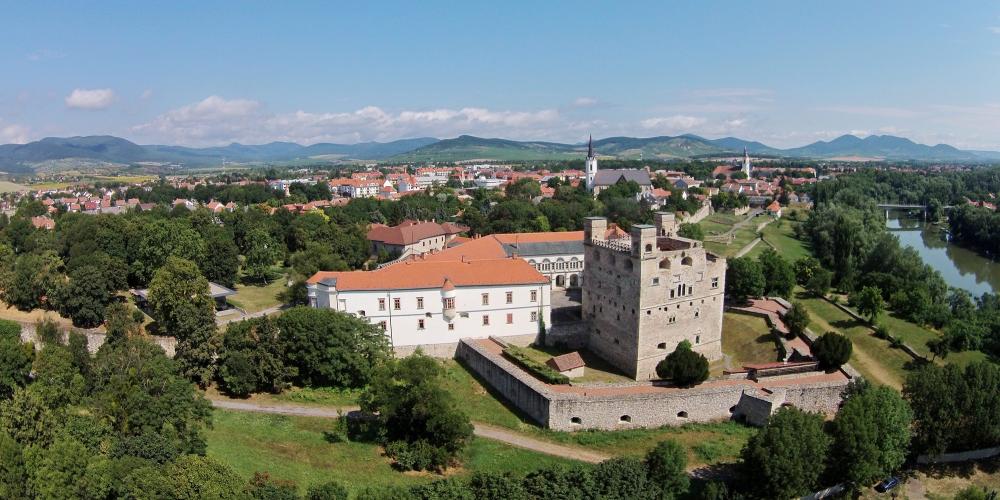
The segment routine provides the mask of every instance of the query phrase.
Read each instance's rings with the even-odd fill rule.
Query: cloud
[[[879,117],[904,118],[911,118],[921,115],[919,111],[909,109],[893,107],[871,106],[855,106],[850,105],[846,106],[827,106],[816,108],[816,111],[856,115]]]
[[[244,99],[228,99],[218,96],[211,96],[200,101],[168,111],[148,122],[133,127],[132,132],[145,138],[185,145],[214,145],[235,142],[254,144],[275,141],[289,141],[298,143],[383,141],[420,136],[450,137],[467,134],[533,139],[552,137],[553,131],[562,131],[563,120],[556,109],[529,111],[501,111],[475,107],[457,109],[405,110],[393,113],[376,106],[369,106],[348,112],[310,112],[301,110],[285,113],[272,113],[259,101]]]
[[[113,90],[109,88],[103,89],[74,89],[69,96],[65,97],[65,103],[67,107],[78,109],[93,110],[103,109],[109,107],[115,99],[115,94]]]
[[[992,27],[988,27],[988,30],[993,33],[996,34],[1000,34],[1000,26],[990,26]]]
[[[768,89],[748,88],[708,88],[704,89],[695,89],[688,92],[691,96],[705,98],[743,98],[769,96],[774,93]]]
[[[150,99],[153,95],[153,90],[151,89],[145,89],[140,95],[140,99],[142,100],[146,100]]]
[[[573,107],[583,108],[596,106],[599,102],[596,98],[588,97],[577,97],[573,102]]]
[[[694,128],[703,125],[708,121],[705,118],[682,115],[673,115],[665,117],[656,117],[643,120],[640,122],[641,126],[647,129],[654,129],[658,131],[668,131],[672,132],[681,131],[689,131]]]
[[[0,117],[0,144],[23,144],[29,142],[29,130],[26,126],[18,125],[20,124],[7,123]]]
[[[30,61],[36,62],[45,60],[60,59],[66,56],[66,54],[62,52],[50,49],[38,49],[26,55],[25,58]]]

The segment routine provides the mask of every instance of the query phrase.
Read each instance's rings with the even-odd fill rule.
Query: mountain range
[[[582,158],[586,153],[586,144],[579,144],[482,138],[465,135],[453,139],[415,138],[382,143],[376,142],[345,144],[322,143],[305,146],[288,142],[275,142],[259,145],[232,144],[225,146],[200,148],[160,145],[141,145],[113,136],[94,136],[42,139],[31,143],[0,145],[0,167],[10,171],[28,171],[45,162],[73,159],[125,164],[148,162],[181,164],[186,167],[209,166],[224,163],[284,162],[300,160],[362,160],[421,161],[496,160],[516,161]],[[714,157],[741,154],[745,147],[754,156],[814,159],[840,158],[929,161],[976,162],[1000,161],[1000,152],[962,150],[943,144],[932,146],[916,143],[906,138],[884,135],[861,138],[847,134],[830,141],[819,141],[799,148],[777,149],[761,143],[732,137],[710,139],[689,135],[644,138],[612,137],[596,140],[592,143],[599,156],[629,159],[685,159]]]

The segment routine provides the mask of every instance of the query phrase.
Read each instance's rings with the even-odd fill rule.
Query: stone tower
[[[679,341],[688,340],[696,351],[713,360],[722,358],[721,339],[726,260],[705,251],[702,242],[676,236],[678,225],[672,213],[656,213],[654,225],[633,225],[629,238],[605,239],[608,223],[603,217],[588,217],[585,223],[584,245],[585,257],[582,302],[583,317],[588,324],[588,349],[638,381],[656,378],[655,365],[676,348]]]
[[[593,191],[594,189],[596,175],[598,168],[598,161],[593,149],[593,145],[592,136],[590,136],[588,143],[588,155],[585,162],[586,184],[588,191]]]
[[[742,167],[742,171],[749,180],[751,171],[751,162],[746,146],[744,149],[744,157]]]

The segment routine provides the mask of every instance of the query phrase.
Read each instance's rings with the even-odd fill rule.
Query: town
[[[606,2],[322,2],[74,3],[42,1],[6,5],[0,50],[0,353],[0,499],[493,500],[996,499],[1000,488],[1000,103],[1000,8],[994,3],[768,3],[732,1],[623,5]]]

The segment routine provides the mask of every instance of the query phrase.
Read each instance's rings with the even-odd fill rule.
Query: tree
[[[803,334],[811,321],[809,313],[805,306],[799,302],[793,302],[790,308],[784,315],[782,319],[789,329],[789,333],[793,336],[798,336]]]
[[[399,453],[418,453],[427,457],[422,468],[442,469],[449,465],[472,437],[472,425],[467,414],[462,411],[453,397],[442,385],[443,370],[439,362],[418,352],[400,360],[390,360],[379,367],[371,381],[359,399],[362,410],[374,415],[378,424],[380,439],[386,446],[387,453],[399,460]]]
[[[265,229],[258,228],[251,231],[246,238],[248,248],[245,255],[244,269],[247,276],[252,280],[266,283],[269,279],[271,266],[283,256],[283,250]]]
[[[909,406],[899,393],[885,385],[869,388],[849,397],[837,414],[833,424],[832,463],[837,470],[838,477],[857,486],[867,485],[896,471],[905,461],[909,447],[912,413]]]
[[[87,263],[69,270],[68,281],[61,287],[59,297],[59,308],[62,314],[71,318],[75,326],[90,328],[97,326],[102,322],[105,309],[116,297],[117,292],[126,288],[127,269],[121,261],[101,253],[89,259]]]
[[[25,386],[28,382],[35,350],[31,344],[22,344],[19,339],[0,338],[0,401],[11,397],[16,389]]]
[[[114,431],[122,435],[139,435],[145,433],[158,433],[169,439],[180,453],[204,453],[205,445],[201,429],[210,422],[211,406],[189,381],[183,377],[177,362],[167,357],[161,348],[143,339],[126,338],[113,344],[103,344],[93,362],[93,382],[91,404],[95,413],[111,422]]]
[[[21,310],[27,311],[50,305],[46,299],[53,298],[59,294],[59,289],[63,282],[62,268],[64,262],[53,252],[23,254],[18,257],[11,268],[3,273],[0,291],[5,302]]]
[[[294,253],[289,258],[289,262],[295,272],[301,277],[307,278],[320,271],[344,271],[348,270],[348,266],[345,260],[337,254],[332,253],[326,245],[319,243],[311,242],[306,244],[305,249]],[[392,256],[388,256],[391,261]]]
[[[589,498],[593,496],[597,488],[590,468],[582,465],[574,466],[552,466],[535,470],[527,474],[523,481],[525,489],[531,498],[548,499],[564,499]]]
[[[817,271],[823,269],[819,261],[815,258],[811,256],[803,256],[796,260],[793,265],[796,276],[797,283],[801,285],[805,286]]]
[[[298,372],[295,381],[303,386],[362,387],[368,383],[377,368],[391,357],[391,348],[386,335],[376,326],[350,315],[327,309],[320,309],[300,306],[286,310],[276,321],[287,365],[296,368]]]
[[[765,280],[764,294],[769,295],[775,295],[788,298],[795,285],[795,274],[792,265],[785,261],[773,248],[767,248],[758,258]]]
[[[139,338],[142,334],[142,326],[140,322],[136,320],[136,313],[142,315],[141,311],[134,309],[126,303],[120,302],[115,302],[106,307],[104,315],[105,319],[106,337],[106,343],[114,343],[129,338]]]
[[[812,344],[812,355],[819,361],[820,366],[828,370],[835,370],[848,361],[852,352],[853,347],[851,341],[846,337],[835,332],[830,331],[825,333]]]
[[[347,500],[349,496],[348,490],[338,482],[332,481],[313,485],[308,490],[306,494],[306,500]]]
[[[158,326],[162,332],[174,336],[177,340],[175,359],[179,361],[185,375],[204,387],[212,379],[213,365],[217,342],[214,301],[209,295],[209,284],[193,262],[169,256],[163,267],[158,270],[150,284],[148,299]]]
[[[782,407],[770,417],[768,424],[759,432],[751,437],[741,452],[741,471],[744,478],[746,491],[757,498],[789,498],[803,496],[819,487],[819,479],[825,468],[827,455],[831,440],[823,431],[823,417],[818,414],[807,413],[793,407]]]
[[[239,250],[233,241],[233,236],[223,229],[213,229],[207,234],[205,258],[197,263],[208,280],[230,288],[235,285],[239,269]]]
[[[184,455],[166,467],[165,474],[169,481],[173,486],[171,493],[174,498],[241,498],[244,488],[244,481],[232,468],[211,458],[193,455]]]
[[[939,338],[934,338],[926,342],[926,345],[933,356],[932,361],[936,360],[938,358],[945,359],[951,351],[950,344],[947,339]]]
[[[700,225],[696,223],[682,223],[678,231],[678,235],[682,237],[698,240],[704,240],[704,233]]]
[[[650,486],[645,465],[638,457],[615,457],[597,464],[592,473],[594,479],[596,498],[632,499],[651,499],[655,490]]]
[[[814,271],[808,280],[805,285],[807,290],[815,296],[820,298],[825,297],[831,287],[832,273],[826,269],[820,268]]]
[[[223,336],[218,362],[220,389],[232,395],[241,397],[260,391],[279,392],[288,386],[297,371],[284,365],[285,356],[278,327],[270,318],[265,317],[246,320],[230,325]]]
[[[653,486],[659,489],[659,498],[666,500],[679,497],[687,492],[689,484],[689,478],[686,471],[687,459],[686,450],[674,440],[668,439],[657,444],[645,457],[645,461],[649,479]]]
[[[33,365],[35,376],[32,386],[50,407],[55,408],[78,403],[86,391],[86,381],[75,365],[72,353],[64,346],[50,343],[45,345],[36,358]]]
[[[12,499],[28,497],[26,488],[27,480],[27,470],[25,466],[21,445],[4,432],[0,431],[0,498],[7,498]]]
[[[488,472],[482,472],[476,471],[470,479],[468,488],[473,498],[488,499],[528,500],[530,498],[526,492],[519,478],[515,477],[508,473]]]
[[[996,418],[1000,413],[1000,392],[995,388],[1000,387],[1000,366],[990,362],[980,362],[967,365],[964,369],[952,364],[941,366],[929,364],[909,373],[903,387],[903,394],[913,411],[913,446],[915,452],[936,455],[949,451],[957,451],[982,448],[1000,444],[1000,421]]]
[[[858,311],[868,319],[869,323],[874,323],[877,318],[883,311],[885,306],[881,290],[876,287],[865,286],[858,294],[855,300]]]
[[[726,292],[736,303],[745,303],[749,297],[758,297],[763,295],[766,283],[762,268],[758,261],[744,257],[729,260],[726,275]]]
[[[508,199],[526,201],[530,201],[537,197],[541,196],[541,187],[539,183],[533,179],[529,178],[523,178],[508,184],[505,188],[505,193]]]
[[[656,373],[660,378],[670,380],[680,386],[691,386],[699,384],[708,378],[709,372],[709,364],[706,358],[702,355],[693,351],[690,342],[685,340],[678,344],[675,350],[656,365]]]
[[[47,448],[32,448],[26,457],[30,474],[30,483],[32,491],[40,498],[95,498],[87,492],[88,463],[95,459],[81,443],[74,439],[58,438]]]

